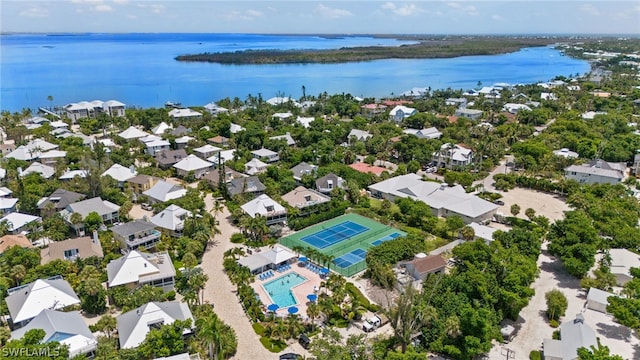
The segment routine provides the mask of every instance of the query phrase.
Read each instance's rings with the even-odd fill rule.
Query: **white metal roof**
[[[149,134],[132,126],[131,126],[119,134],[117,135],[125,139],[136,139],[144,137],[149,135]]]
[[[184,218],[192,216],[191,212],[180,207],[176,205],[172,204],[151,218],[150,221],[157,226],[166,229],[174,231],[184,226]]]
[[[241,207],[249,216],[254,217],[258,214],[265,216],[271,213],[278,212],[283,212],[287,210],[284,207],[265,194],[262,194],[254,199],[242,205]]]
[[[173,165],[174,168],[185,171],[192,171],[209,168],[213,166],[213,164],[198,157],[192,154],[183,159],[177,163]]]
[[[39,279],[27,285],[23,288],[13,292],[5,299],[13,322],[16,323],[33,318],[45,309],[61,309],[70,305],[79,304],[80,300],[71,287],[68,282],[61,278],[57,279]]]
[[[107,170],[100,175],[103,176],[110,176],[116,180],[122,182],[134,177],[138,174],[136,169],[133,166],[129,168],[123,166],[118,164],[114,164]]]
[[[190,318],[194,327],[194,318],[187,304],[175,301],[171,302],[150,302],[136,309],[132,310],[117,317],[117,326],[121,348],[134,348],[140,345],[144,341],[147,334],[151,329],[149,325],[160,322],[165,325],[171,324],[177,320],[183,321]],[[192,329],[188,329],[185,333],[190,333]]]
[[[160,180],[153,187],[148,190],[144,191],[143,194],[161,202],[164,202],[182,197],[187,194],[187,190],[182,187],[178,185]]]

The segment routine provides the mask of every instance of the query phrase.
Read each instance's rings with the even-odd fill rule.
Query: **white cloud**
[[[109,12],[113,11],[113,9],[110,5],[104,4],[99,4],[91,9],[97,12]]]
[[[236,20],[251,21],[258,17],[262,17],[263,13],[259,11],[250,9],[243,12],[236,10],[230,12],[224,15],[225,18],[229,20]]]
[[[326,6],[322,4],[320,4],[315,8],[314,13],[318,14],[326,18],[331,18],[335,19],[338,18],[351,16],[353,15],[350,11],[343,9],[335,8],[331,8]]]
[[[49,16],[49,12],[47,9],[39,7],[32,7],[18,13],[20,16],[34,18],[44,18]]]
[[[99,4],[103,3],[103,0],[71,0],[72,3],[77,4]]]
[[[495,14],[491,16],[491,19],[495,21],[502,21],[505,19],[502,16]]]
[[[479,13],[476,7],[472,5],[463,5],[459,3],[455,2],[450,2],[446,5],[453,9],[471,16],[475,16],[479,14]]]
[[[120,4],[120,5],[124,4],[128,4],[129,2],[129,0],[111,0],[116,4]]]
[[[138,8],[146,9],[150,9],[152,13],[156,13],[155,14],[161,13],[165,10],[165,6],[161,4],[137,4]]]
[[[409,16],[414,15],[425,12],[425,11],[414,4],[413,3],[409,4],[405,4],[399,7],[395,3],[387,2],[380,7],[384,10],[390,11],[394,14],[400,16]]]
[[[589,4],[586,4],[582,6],[581,5],[580,10],[583,12],[593,16],[597,16],[600,15],[600,11],[593,5]]]

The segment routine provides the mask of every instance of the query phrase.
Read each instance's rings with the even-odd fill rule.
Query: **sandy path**
[[[223,211],[216,216],[221,234],[214,236],[214,242],[208,248],[203,257],[202,267],[204,272],[209,276],[204,292],[204,299],[214,305],[215,312],[222,320],[236,331],[238,343],[237,354],[231,359],[258,359],[262,360],[271,359],[278,359],[278,354],[271,353],[260,344],[259,337],[254,331],[248,318],[244,312],[238,298],[235,293],[235,287],[230,281],[223,270],[223,252],[235,246],[229,241],[231,234],[240,231],[231,224],[229,211],[225,206]],[[207,211],[211,209],[213,204],[213,197],[209,193],[205,199]]]

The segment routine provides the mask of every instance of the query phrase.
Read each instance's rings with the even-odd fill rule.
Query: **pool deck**
[[[292,292],[299,304],[295,305],[299,310],[298,315],[303,319],[307,318],[306,312],[308,299],[306,295],[314,293],[314,286],[319,288],[322,281],[320,275],[313,272],[305,267],[299,267],[297,262],[290,265],[292,269],[281,272],[274,271],[274,276],[264,280],[259,280],[256,276],[256,280],[251,285],[255,290],[259,296],[265,307],[265,308],[272,303],[270,298],[262,285],[263,284],[290,273],[295,272],[307,279],[306,281],[292,288]],[[287,308],[282,308],[277,310],[276,314],[283,317],[287,316],[288,312]]]

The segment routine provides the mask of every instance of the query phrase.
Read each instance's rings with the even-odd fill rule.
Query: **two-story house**
[[[167,252],[150,253],[140,252],[136,250],[131,250],[124,256],[110,261],[107,266],[108,287],[123,286],[132,289],[147,285],[163,288],[166,292],[174,288],[176,272],[171,259]]]
[[[278,153],[265,148],[262,148],[251,152],[252,155],[254,159],[259,159],[267,163],[271,163],[279,161],[279,157]]]
[[[438,167],[443,167],[449,169],[454,169],[473,164],[474,155],[472,150],[460,144],[454,144],[448,143],[442,145],[439,151],[433,152],[433,160]]]
[[[119,241],[126,250],[135,250],[140,248],[145,249],[154,248],[161,238],[161,232],[156,229],[156,225],[150,222],[139,220],[134,220],[134,221],[115,226],[110,229],[113,234],[115,240]]]
[[[61,260],[74,261],[79,258],[82,259],[86,259],[90,257],[94,257],[103,258],[103,250],[96,231],[92,237],[85,236],[61,241],[53,241],[45,248],[41,249],[41,264],[43,265],[55,260]]]
[[[82,234],[84,231],[84,220],[90,213],[95,212],[102,218],[104,224],[112,224],[119,221],[119,212],[120,206],[97,197],[85,200],[84,200],[67,205],[66,208],[59,212],[67,224],[73,228],[77,234]],[[78,213],[81,216],[82,222],[76,223],[73,222],[73,214]]]
[[[287,218],[287,210],[281,205],[267,195],[263,194],[246,203],[241,206],[242,210],[248,215],[253,218],[257,216],[263,216],[266,220],[266,225],[271,225],[286,222]]]
[[[144,192],[152,188],[157,182],[161,180],[160,178],[153,176],[141,174],[127,180],[128,187],[133,191],[133,193],[139,196]]]
[[[151,218],[150,221],[158,228],[174,237],[181,237],[184,229],[184,224],[187,218],[193,216],[191,212],[176,205],[171,205],[166,208]]]

